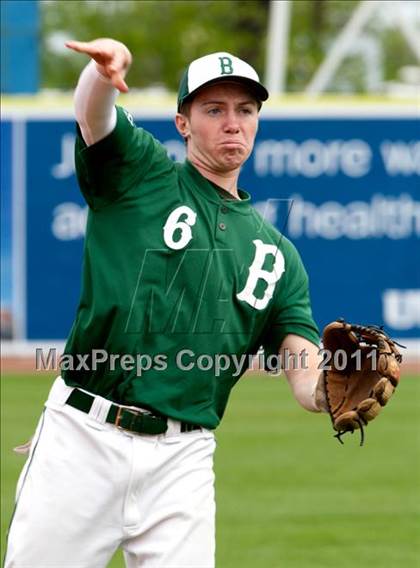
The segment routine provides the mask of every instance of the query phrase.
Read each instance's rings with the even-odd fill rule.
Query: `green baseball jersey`
[[[213,428],[220,422],[232,387],[248,366],[250,356],[263,345],[267,354],[276,354],[285,336],[291,332],[318,344],[318,331],[311,314],[307,275],[295,247],[251,206],[249,194],[240,190],[241,200],[225,200],[216,189],[188,160],[184,164],[175,163],[168,157],[165,149],[149,132],[135,126],[130,115],[117,106],[117,124],[112,134],[87,148],[79,132],[76,143],[76,168],[80,188],[89,206],[84,253],[82,292],[76,318],[66,346],[62,375],[67,384],[80,387],[119,403],[152,409],[169,417]],[[84,364],[69,363],[73,355]]]

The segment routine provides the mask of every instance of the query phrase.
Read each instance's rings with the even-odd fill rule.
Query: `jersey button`
[[[226,206],[222,206],[221,209],[221,213],[225,214],[228,213],[228,208]]]
[[[226,231],[226,225],[223,223],[219,223],[219,226],[220,230],[224,231],[225,229]]]

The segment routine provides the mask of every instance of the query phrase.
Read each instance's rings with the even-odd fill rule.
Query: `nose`
[[[231,134],[238,133],[240,129],[238,119],[235,112],[231,111],[226,114],[226,118],[224,126],[224,131]]]

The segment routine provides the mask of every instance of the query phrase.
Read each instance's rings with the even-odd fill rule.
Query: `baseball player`
[[[232,362],[256,353],[262,345],[266,354],[305,353],[305,365],[287,370],[287,377],[297,401],[309,411],[322,411],[325,405],[318,367],[319,334],[311,314],[307,276],[296,248],[250,206],[250,195],[238,187],[240,168],[251,154],[257,130],[259,111],[268,94],[251,65],[228,53],[212,53],[190,63],[179,87],[176,127],[186,143],[187,159],[182,165],[169,159],[163,146],[146,130],[135,126],[129,113],[114,104],[118,93],[128,91],[125,77],[133,58],[125,45],[109,38],[86,42],[69,42],[67,46],[92,58],[82,73],[74,96],[77,123],[76,164],[79,186],[90,208],[85,243],[81,299],[65,351],[61,376],[55,380],[31,445],[30,454],[18,482],[16,507],[9,531],[6,567],[51,567],[104,568],[118,547],[123,549],[127,567],[214,567],[214,430],[222,419],[231,389],[247,367],[244,362],[238,373]]]

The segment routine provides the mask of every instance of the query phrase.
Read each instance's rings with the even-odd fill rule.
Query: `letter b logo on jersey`
[[[233,63],[232,61],[229,57],[225,56],[223,57],[219,57],[219,59],[221,66],[221,75],[223,75],[232,74],[234,70],[233,69]]]
[[[256,248],[255,255],[253,262],[249,269],[249,273],[247,281],[244,288],[237,296],[239,300],[245,301],[254,308],[260,310],[265,309],[273,295],[276,282],[280,279],[285,269],[284,258],[281,252],[276,246],[263,243],[261,240],[258,239],[253,241]],[[267,285],[263,297],[258,299],[255,295],[255,291],[260,280],[265,281]],[[274,258],[274,264],[271,271],[263,270],[263,266],[267,255],[272,255]]]

